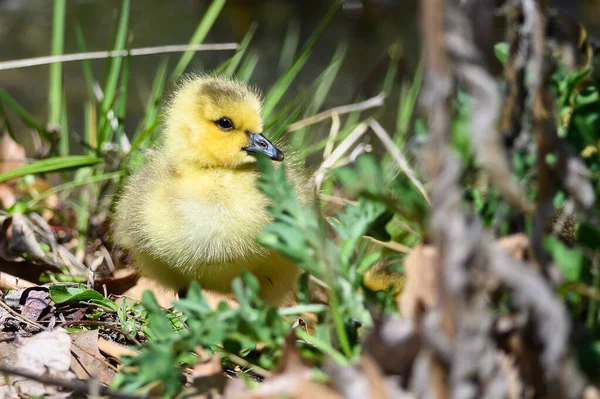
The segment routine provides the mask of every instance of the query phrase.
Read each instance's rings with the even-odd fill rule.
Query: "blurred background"
[[[410,79],[419,60],[418,20],[416,0],[347,0],[343,12],[338,14],[319,40],[309,62],[303,69],[288,95],[292,95],[308,85],[327,67],[338,44],[345,39],[349,46],[345,60],[324,107],[339,105],[377,94],[395,49],[399,49],[401,56],[397,71],[397,80]],[[240,42],[255,20],[259,26],[250,46],[258,51],[259,59],[252,81],[265,92],[279,75],[289,67],[294,57],[283,59],[283,50],[285,36],[297,37],[299,48],[306,41],[330,6],[330,0],[229,0],[209,33],[205,43]],[[133,0],[131,13],[129,44],[131,48],[187,43],[210,3],[210,0]],[[45,0],[0,0],[0,61],[50,55],[53,1]],[[117,0],[68,0],[64,53],[79,53],[73,27],[80,23],[89,52],[109,49],[121,2]],[[48,65],[28,68],[0,71],[0,86],[9,93],[39,120],[45,120],[47,109]],[[143,112],[157,64],[164,55],[133,57],[131,61],[132,78],[125,122],[126,131],[131,131]],[[86,100],[86,85],[79,62],[64,63],[65,89],[70,124],[76,132],[82,129],[83,114],[81,104]],[[597,1],[552,0],[562,14],[582,21],[593,36],[600,30],[600,8]],[[231,56],[231,51],[197,53],[188,69],[195,71],[211,70]],[[493,18],[493,0],[481,0],[477,6],[476,17],[485,25]],[[103,76],[105,60],[94,60],[92,64],[96,76]],[[180,54],[171,54],[172,65]]]

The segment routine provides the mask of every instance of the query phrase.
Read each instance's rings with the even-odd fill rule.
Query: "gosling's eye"
[[[228,118],[224,117],[215,121],[216,125],[222,130],[225,131],[229,131],[233,129],[234,127],[233,122]]]

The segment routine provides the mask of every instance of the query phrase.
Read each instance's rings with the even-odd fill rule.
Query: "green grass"
[[[377,149],[375,154],[362,155],[345,165],[334,164],[325,172],[320,195],[342,203],[332,212],[323,200],[317,207],[302,207],[284,172],[259,159],[261,175],[260,190],[273,201],[269,209],[274,221],[258,236],[261,244],[295,261],[306,273],[298,289],[299,304],[291,308],[275,309],[260,300],[256,282],[250,275],[236,281],[234,289],[242,307],[210,309],[200,289],[194,286],[189,297],[177,303],[175,311],[164,312],[150,292],[145,294],[142,304],[123,305],[118,311],[121,325],[140,329],[138,338],[145,342],[139,356],[124,359],[125,363],[113,386],[127,392],[136,392],[161,379],[167,393],[174,395],[182,390],[182,374],[197,361],[193,352],[197,347],[223,355],[224,364],[232,358],[241,358],[265,373],[275,370],[284,355],[284,343],[297,316],[309,312],[319,321],[314,332],[297,331],[299,352],[320,368],[330,359],[345,367],[360,358],[364,335],[375,322],[373,314],[399,314],[393,290],[373,292],[365,279],[370,269],[384,259],[400,266],[404,255],[389,248],[394,245],[412,247],[426,238],[429,205],[386,150]],[[0,111],[12,136],[18,137],[11,128],[16,120],[38,133],[39,140],[51,146],[51,154],[0,176],[0,183],[22,177],[20,185],[28,185],[34,175],[54,182],[49,190],[25,194],[8,211],[14,213],[43,212],[46,198],[57,195],[64,207],[59,219],[78,234],[76,253],[85,254],[93,240],[94,222],[110,217],[111,202],[125,178],[139,166],[158,137],[165,96],[193,61],[194,51],[188,51],[172,62],[167,56],[157,59],[149,95],[134,132],[127,131],[123,122],[129,116],[133,77],[129,57],[108,58],[101,83],[94,74],[90,60],[80,62],[88,96],[81,108],[68,111],[85,115],[80,154],[69,153],[74,135],[66,106],[69,94],[64,89],[61,63],[51,64],[48,94],[48,122],[44,126],[8,93],[0,89]],[[349,50],[348,42],[340,42],[328,63],[309,86],[297,90],[296,83],[334,17],[338,15],[341,2],[336,0],[304,45],[299,49],[301,26],[292,22],[282,43],[278,75],[266,94],[264,106],[265,130],[269,138],[287,140],[293,152],[318,160],[328,143],[335,150],[360,126],[384,115],[380,107],[341,114],[339,132],[335,138],[327,138],[332,118],[287,134],[289,125],[323,112],[335,90]],[[592,220],[576,221],[578,235],[570,248],[553,239],[545,243],[568,281],[556,289],[567,304],[574,320],[587,326],[596,346],[600,339],[599,300],[569,287],[600,288],[599,270],[591,269],[600,244],[600,230]],[[398,106],[384,111],[394,113],[392,127],[386,126],[395,145],[403,152],[425,123],[415,115],[424,77],[424,63],[419,64],[414,75],[402,83],[396,80],[403,49],[398,42],[378,86],[387,95],[386,106],[391,98],[398,99]],[[479,165],[470,152],[457,138],[468,140],[470,129],[464,117],[469,115],[469,101],[456,101],[453,131],[454,149],[465,163],[464,207],[488,225],[499,223],[498,231],[517,232],[509,217],[496,221],[504,206],[502,198],[488,185],[483,192],[477,180]],[[561,112],[573,112],[567,138],[577,151],[598,144],[593,131],[600,112],[599,93],[575,90],[577,76],[557,75],[554,90],[561,95]],[[252,23],[232,57],[210,71],[250,82],[261,61],[262,50],[252,42],[260,26]],[[64,37],[74,32],[80,52],[86,52],[86,42],[80,27],[66,26],[66,0],[54,1],[52,55],[60,55],[64,50]],[[130,0],[122,0],[110,47],[111,51],[130,48],[132,18]],[[213,0],[189,40],[190,46],[204,43],[224,6],[225,0]],[[330,304],[313,303],[308,287],[308,274],[326,286]],[[515,171],[528,183],[534,166],[528,154],[515,154]],[[78,286],[77,295],[65,301],[76,303],[84,298],[100,300],[97,293]],[[598,192],[599,159],[595,155],[586,160]],[[366,133],[360,140],[378,147],[377,137]],[[66,273],[52,278],[87,278],[87,272],[76,276]],[[600,360],[600,354],[589,350],[592,360]],[[498,307],[515,305],[504,298]],[[111,246],[107,237],[100,237],[103,245]],[[354,145],[339,158],[343,159],[350,155]],[[102,90],[99,98],[94,90],[95,84]],[[110,309],[117,305],[110,301],[103,304]],[[153,367],[159,361],[167,367]]]

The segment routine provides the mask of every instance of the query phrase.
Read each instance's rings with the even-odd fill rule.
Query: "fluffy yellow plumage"
[[[198,280],[204,289],[229,294],[232,280],[244,270],[250,270],[261,282],[261,296],[270,303],[281,304],[291,299],[298,271],[296,266],[278,254],[259,245],[255,238],[272,219],[266,209],[269,200],[256,188],[255,152],[263,152],[273,160],[282,161],[283,155],[276,146],[262,136],[261,102],[258,94],[240,82],[228,79],[202,76],[187,78],[176,93],[166,111],[166,119],[162,144],[148,155],[147,163],[128,179],[116,205],[113,224],[114,239],[117,244],[129,250],[140,273],[153,279],[165,286],[178,290],[186,289],[193,279]],[[307,187],[301,187],[302,197],[306,197]],[[298,181],[298,175],[291,172],[291,179]]]

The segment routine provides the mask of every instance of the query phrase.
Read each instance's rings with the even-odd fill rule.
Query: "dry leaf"
[[[21,301],[25,298],[21,314],[28,319],[35,321],[38,321],[44,315],[51,311],[50,300],[51,302],[49,291],[47,287],[33,287],[25,289]]]
[[[525,261],[530,258],[530,249],[529,238],[526,234],[520,233],[500,238],[497,242],[500,247],[507,251],[509,255],[516,259],[521,261]]]
[[[70,338],[66,331],[60,327],[52,331],[45,331],[26,339],[24,343],[17,351],[17,361],[15,367],[37,375],[42,375],[46,374],[52,377],[63,379],[72,379],[74,374],[69,371],[71,364],[71,353],[70,355],[71,343]],[[58,394],[58,388],[54,386],[47,386],[38,382],[24,379],[16,376],[13,380],[13,385],[19,393],[26,397]]]
[[[0,183],[0,208],[4,209],[8,209],[16,203],[16,196],[14,191],[12,187],[5,183]]]
[[[23,146],[14,141],[10,135],[5,130],[0,137],[0,173],[5,173],[18,168],[26,164],[26,154]]]
[[[73,344],[72,349],[73,356],[71,362],[71,369],[79,379],[87,379],[94,378],[107,385],[111,383],[116,373],[109,367],[107,362],[100,353],[98,343],[98,330],[85,330],[71,335],[71,339]]]
[[[402,389],[399,385],[394,383],[395,379],[387,380],[375,360],[368,355],[363,355],[360,360],[359,364],[351,366],[343,367],[336,365],[330,366],[330,371],[331,383],[344,398],[351,399],[360,399],[364,398],[377,399],[388,399],[392,398],[405,399],[413,398],[415,397]]]
[[[312,382],[312,368],[306,365],[297,350],[295,334],[291,332],[286,339],[283,358],[276,372],[272,377],[268,378],[254,390],[250,390],[243,384],[239,384],[234,380],[225,388],[224,399],[246,399],[250,398],[263,399],[272,398],[274,399],[284,397],[292,399],[342,399],[342,397],[329,387]]]
[[[419,308],[431,308],[436,306],[438,301],[438,288],[437,269],[438,257],[436,249],[433,246],[420,244],[411,250],[404,261],[404,265],[406,272],[406,285],[399,299],[399,303],[401,314],[405,317],[413,319],[419,315]]]
[[[3,257],[12,255],[19,256],[23,254],[28,254],[34,259],[41,259],[45,257],[45,254],[37,240],[33,231],[24,215],[20,214],[15,214],[3,221],[2,231],[8,244],[6,248],[7,252]],[[14,260],[14,258],[5,258],[10,260]]]
[[[372,357],[386,374],[401,376],[405,379],[409,377],[414,360],[421,349],[422,345],[421,339],[412,320],[405,318],[388,317],[381,320],[375,320],[374,326],[368,333],[364,343],[364,351]]]
[[[227,379],[223,372],[221,365],[221,359],[220,355],[216,354],[205,360],[199,360],[194,366],[190,375],[191,383],[198,393],[215,395],[220,394],[224,390]],[[202,359],[201,355],[198,359]]]
[[[35,321],[39,320],[41,316],[51,310],[50,301],[49,289],[46,287],[33,286],[13,292],[5,296],[4,300],[7,305],[13,309],[20,312],[24,316],[29,319]]]

